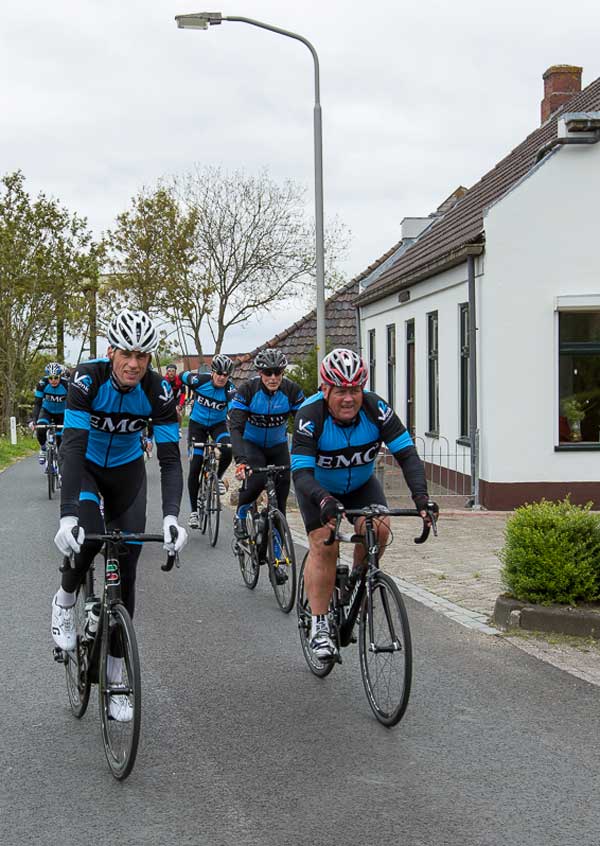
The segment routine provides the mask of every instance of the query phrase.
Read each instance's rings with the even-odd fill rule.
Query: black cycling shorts
[[[373,474],[365,484],[353,491],[343,494],[331,494],[347,508],[352,509],[365,507],[372,504],[388,505],[381,484]],[[307,534],[322,526],[320,518],[320,508],[308,497],[297,490],[296,497]],[[352,518],[351,523],[357,518]]]

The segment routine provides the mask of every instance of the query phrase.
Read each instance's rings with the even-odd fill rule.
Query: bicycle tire
[[[54,461],[53,456],[53,448],[49,446],[47,447],[46,462],[47,485],[48,487],[48,497],[51,501],[54,491],[54,482],[53,465]]]
[[[271,513],[269,524],[267,551],[267,556],[270,578],[274,593],[279,606],[284,613],[289,613],[293,607],[296,593],[296,561],[294,544],[286,518],[280,511],[276,510]],[[278,559],[276,555],[276,532],[279,536],[278,541],[281,548]],[[278,581],[278,571],[282,567],[285,577],[285,581]]]
[[[260,568],[256,546],[254,545],[249,546],[250,551],[246,551],[238,542],[234,541],[234,550],[237,557],[242,577],[245,584],[251,591],[255,588],[259,578]],[[250,544],[249,538],[246,543]]]
[[[141,721],[141,675],[139,655],[135,631],[128,611],[120,601],[112,606],[104,620],[102,635],[99,674],[99,705],[102,727],[102,734],[106,758],[111,772],[116,779],[123,780],[130,774],[135,762],[139,740]],[[126,723],[111,719],[109,715],[109,702],[112,695],[125,695],[125,690],[133,709],[132,719]],[[107,666],[109,648],[122,653],[123,659],[123,677],[119,685],[108,681]],[[124,692],[119,694],[115,690]]]
[[[84,639],[84,633],[86,620],[85,611],[85,591],[82,586],[78,591],[75,606],[76,648],[73,652],[64,652],[67,693],[71,710],[74,716],[79,719],[85,714],[89,701],[91,686],[88,663],[91,643]]]
[[[336,662],[334,660],[328,661],[322,661],[315,656],[310,646],[311,620],[312,616],[309,602],[305,592],[304,583],[304,573],[308,552],[307,552],[302,562],[299,573],[298,580],[296,610],[297,608],[298,626],[302,650],[306,661],[309,668],[314,675],[320,678],[325,678],[332,670]]]
[[[202,534],[205,535],[208,525],[208,503],[207,499],[208,487],[206,480],[206,475],[204,471],[202,471],[199,494],[198,507],[199,528]]]
[[[390,576],[378,570],[371,578],[371,600],[366,593],[361,607],[359,631],[359,650],[361,673],[365,690],[370,706],[378,721],[389,728],[395,725],[403,718],[409,700],[412,676],[412,645],[407,612],[399,589]],[[373,645],[370,641],[370,616],[373,624]]]
[[[210,546],[214,547],[217,543],[219,532],[221,507],[219,489],[218,485],[219,481],[216,473],[212,473],[207,484],[206,498],[208,522],[208,529]]]

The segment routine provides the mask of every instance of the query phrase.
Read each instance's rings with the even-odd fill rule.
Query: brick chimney
[[[581,91],[581,85],[582,67],[568,65],[555,65],[548,68],[543,75],[544,85],[544,98],[541,102],[541,123],[543,124],[553,113]]]

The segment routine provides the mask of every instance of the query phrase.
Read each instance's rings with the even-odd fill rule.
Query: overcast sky
[[[173,15],[205,9],[186,0],[0,0],[0,106],[1,110],[0,159],[3,174],[21,168],[33,195],[40,190],[59,198],[70,210],[86,216],[96,235],[108,228],[138,190],[165,175],[184,172],[197,162],[255,173],[266,167],[275,180],[294,179],[309,187],[309,213],[313,213],[313,125],[314,79],[311,55],[301,43],[243,24],[230,22],[204,32],[177,30]],[[343,270],[351,279],[398,241],[401,218],[429,214],[460,184],[469,187],[538,125],[543,71],[554,63],[583,65],[583,86],[600,76],[600,3],[596,0],[476,0],[439,0],[359,2],[352,0],[237,0],[219,8],[224,14],[248,16],[297,32],[312,41],[320,57],[323,118],[325,216],[338,215],[352,230],[351,251]],[[233,330],[224,344],[229,352],[248,350],[301,316],[288,312]]]

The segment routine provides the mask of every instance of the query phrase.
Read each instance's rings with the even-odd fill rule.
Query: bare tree
[[[220,351],[227,331],[251,317],[266,314],[298,298],[314,273],[314,242],[305,212],[305,190],[291,181],[278,185],[264,172],[255,177],[243,173],[225,174],[218,168],[197,169],[182,178],[174,178],[172,183],[177,196],[189,213],[195,212],[197,220],[196,237],[196,262],[190,269],[179,298],[183,319],[200,353],[201,349],[200,335],[203,327],[208,327],[214,341],[216,353]]]

